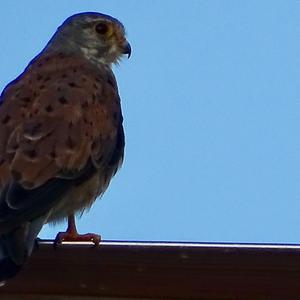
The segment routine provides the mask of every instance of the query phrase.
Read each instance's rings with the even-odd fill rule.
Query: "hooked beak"
[[[128,56],[128,60],[130,58],[131,54],[131,44],[130,46],[129,42],[126,41],[125,45],[124,45],[122,53],[125,54],[129,55]]]

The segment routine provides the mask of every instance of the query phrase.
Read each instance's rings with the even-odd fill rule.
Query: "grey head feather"
[[[118,61],[119,57],[122,53],[119,49],[112,49],[113,47],[106,40],[101,38],[95,31],[95,25],[101,21],[110,22],[116,24],[125,36],[125,29],[121,22],[111,16],[94,12],[87,12],[83,13],[79,13],[71,16],[65,20],[52,37],[42,52],[48,52],[53,51],[58,52],[62,52],[66,54],[72,54],[83,55],[95,64],[102,63],[109,65]],[[112,55],[113,51],[117,52]]]

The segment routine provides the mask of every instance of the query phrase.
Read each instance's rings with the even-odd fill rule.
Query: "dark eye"
[[[95,28],[96,32],[103,35],[107,33],[108,31],[108,26],[104,23],[98,23]]]

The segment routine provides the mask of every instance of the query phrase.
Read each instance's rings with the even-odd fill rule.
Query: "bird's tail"
[[[46,219],[44,216],[30,222],[23,223],[9,232],[4,234],[0,235],[0,282],[6,281],[8,279],[16,275],[20,270],[23,265],[31,254],[33,250],[35,243],[36,238],[44,223]]]

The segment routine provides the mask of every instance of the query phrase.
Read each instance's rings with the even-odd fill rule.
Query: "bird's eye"
[[[103,35],[107,33],[109,28],[108,27],[105,23],[98,23],[95,28],[96,32],[102,35]]]

